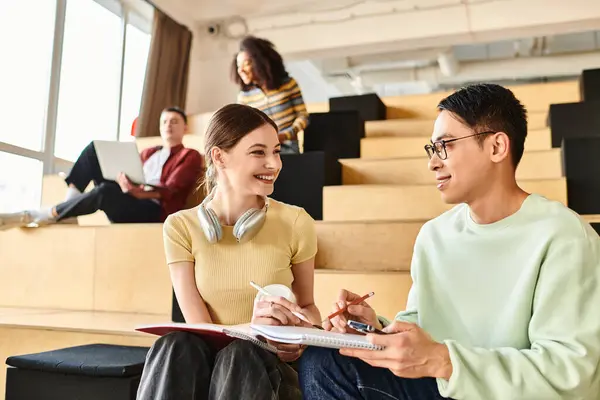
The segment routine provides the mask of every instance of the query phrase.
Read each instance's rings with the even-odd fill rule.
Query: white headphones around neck
[[[252,208],[245,212],[236,222],[234,226],[233,233],[238,243],[252,239],[264,224],[269,204],[269,198],[265,197],[265,204],[262,209]],[[202,229],[208,241],[213,244],[219,242],[222,238],[222,228],[217,215],[213,210],[205,205],[214,197],[215,188],[211,192],[203,201],[200,205],[197,212]]]

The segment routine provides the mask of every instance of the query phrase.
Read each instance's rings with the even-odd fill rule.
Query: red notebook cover
[[[259,340],[253,335],[249,324],[243,325],[237,325],[199,324],[167,323],[163,324],[147,325],[135,328],[136,331],[162,336],[172,332],[182,331],[187,332],[201,336],[207,343],[210,346],[218,350],[223,348],[236,339],[241,339],[250,341],[261,347],[273,352],[277,352],[275,348]]]

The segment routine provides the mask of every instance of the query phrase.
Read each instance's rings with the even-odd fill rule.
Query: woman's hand
[[[301,307],[280,296],[265,296],[255,303],[253,313],[252,324],[265,325],[301,326],[302,320],[298,317],[292,314],[292,311],[300,313],[302,312]]]
[[[255,303],[252,320],[252,324],[283,326],[296,326],[311,327],[311,325],[293,314],[292,311],[302,313],[302,308],[286,299],[282,297],[268,296],[262,298]],[[290,362],[294,361],[300,357],[306,346],[267,341],[278,349],[277,355],[283,362]]]

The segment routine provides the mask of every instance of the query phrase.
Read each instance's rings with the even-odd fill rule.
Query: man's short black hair
[[[180,108],[176,106],[173,106],[163,109],[162,113],[167,112],[174,112],[180,115],[183,119],[186,125],[187,123],[187,116],[185,112]]]
[[[518,166],[523,154],[525,141],[527,134],[527,111],[511,90],[496,84],[484,83],[470,85],[460,89],[440,102],[437,107],[439,111],[446,110],[456,115],[467,125],[478,132],[484,131],[505,132],[509,138],[512,160],[514,167]],[[487,136],[481,135],[476,138],[482,143]]]

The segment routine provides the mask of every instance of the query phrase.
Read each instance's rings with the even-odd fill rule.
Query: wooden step
[[[430,138],[431,132],[429,135],[421,137],[416,136],[412,137],[395,137],[391,136],[385,137],[370,137],[361,139],[361,158],[366,159],[396,158],[401,157],[420,157],[425,155],[424,146],[430,142]],[[551,135],[549,129],[530,130],[525,142],[525,151],[551,150]]]
[[[159,314],[168,314],[171,309],[171,284],[168,267],[165,260],[161,224],[115,224],[106,226],[82,226],[60,225],[38,228],[16,229],[0,233],[0,306],[11,307],[42,308]],[[318,222],[316,226],[319,246],[316,262],[317,268],[356,271],[390,271],[407,270],[410,264],[410,250],[419,225],[392,223],[387,224],[367,223],[337,223]]]
[[[349,185],[323,187],[323,220],[330,221],[361,221],[394,220],[415,221],[431,219],[450,209],[454,206],[443,203],[436,187],[432,185]],[[566,204],[566,182],[564,178],[559,179],[539,180],[523,180],[518,183],[526,191],[536,193],[546,197]]]
[[[306,105],[308,114],[309,113],[325,113],[330,111],[329,108],[329,103],[327,100],[326,102],[314,103],[307,103]]]
[[[63,331],[80,332],[90,334],[117,335],[141,338],[149,338],[146,334],[135,331],[136,326],[147,324],[169,322],[172,317],[168,314],[120,313],[114,312],[80,311],[45,308],[18,308],[0,307],[0,328],[44,329],[54,331]]]
[[[317,221],[316,226],[318,238],[318,253],[316,259],[316,265],[321,269],[329,269],[366,272],[375,271],[409,271],[412,254],[412,250],[416,236],[423,222],[384,221],[342,222]]]
[[[412,282],[409,272],[344,272],[318,271],[315,275],[315,303],[320,310],[323,318],[331,312],[333,303],[337,300],[340,289],[346,289],[361,295],[374,291],[376,295],[367,301],[374,308],[378,314],[391,319],[400,311],[405,309],[408,295]]]
[[[516,85],[509,87],[515,95],[525,106],[529,113],[538,112],[543,112],[547,113],[550,104],[576,102],[580,101],[580,97],[579,86],[577,80],[569,80],[571,81],[536,84]],[[449,91],[429,94],[386,97],[383,100],[387,107],[387,119],[402,118],[411,118],[432,119],[437,116],[437,104],[444,98],[453,93]]]
[[[591,223],[600,223],[600,215],[582,215],[582,217],[586,222]]]
[[[365,133],[368,138],[379,137],[425,137],[429,138],[432,134],[435,118],[429,119],[414,119],[407,118],[403,119],[391,119],[375,121],[365,121]],[[547,128],[547,112],[540,112],[528,114],[528,127],[529,131],[541,130]]]
[[[161,316],[138,314],[80,312],[68,312],[50,309],[22,309],[0,308],[0,359],[5,360],[10,356],[34,353],[87,344],[101,343],[134,346],[150,347],[157,337],[137,332],[133,329],[138,325],[167,322],[171,319],[166,315]],[[6,370],[7,366],[3,361],[0,370],[0,389],[5,387]],[[4,390],[0,390],[0,399],[4,399]]]
[[[342,179],[344,185],[377,184],[397,184],[406,185],[435,183],[435,173],[429,170],[427,157],[415,158],[366,159],[346,159],[340,160],[342,167]],[[560,149],[525,152],[517,170],[517,179],[551,179],[563,177],[562,162]]]
[[[322,221],[317,221],[317,232],[319,236],[319,251],[317,258],[318,272],[322,273],[328,270],[369,273],[374,272],[409,272],[411,265],[414,243],[421,228],[429,219],[422,220],[358,221],[354,222]],[[582,219],[589,223],[600,223],[600,215],[581,215]]]
[[[431,136],[435,119],[385,119],[387,120],[369,121],[365,121],[365,135],[370,138],[375,137],[427,137]]]
[[[38,228],[16,229],[0,233],[0,306],[143,313],[164,315],[171,312],[171,286],[169,272],[165,262],[161,224],[116,224],[107,226],[91,227],[60,225]]]

